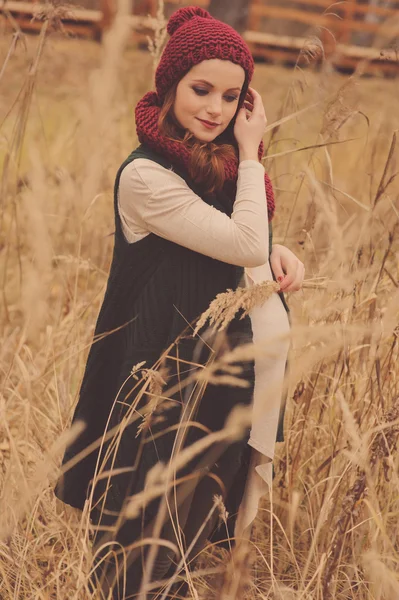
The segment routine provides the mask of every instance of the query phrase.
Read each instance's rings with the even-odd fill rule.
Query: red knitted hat
[[[208,11],[196,6],[187,6],[179,9],[173,13],[168,22],[167,31],[171,37],[165,47],[156,71],[155,78],[156,89],[159,100],[163,102],[166,93],[175,82],[180,80],[193,66],[205,60],[214,59],[228,60],[239,65],[244,69],[246,76],[241,98],[246,92],[254,71],[254,62],[248,46],[242,37],[230,26],[212,17]]]

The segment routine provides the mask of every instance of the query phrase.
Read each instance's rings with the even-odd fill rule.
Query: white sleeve
[[[264,178],[264,167],[255,160],[244,160],[239,165],[236,197],[231,218],[199,198],[179,175],[148,159],[136,159],[125,167],[121,174],[119,188],[119,209],[127,226],[135,225],[136,231],[148,231],[195,251],[230,264],[246,267],[255,267],[266,263],[269,255],[268,218]]]

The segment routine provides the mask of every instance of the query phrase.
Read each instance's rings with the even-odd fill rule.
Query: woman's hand
[[[242,108],[238,111],[234,127],[234,134],[239,148],[240,154],[244,154],[245,156],[254,154],[257,157],[258,148],[265,132],[267,124],[267,120],[262,99],[259,93],[253,88],[249,87],[247,95]]]
[[[273,244],[270,259],[271,268],[277,280],[281,286],[281,291],[286,292],[297,291],[301,289],[304,277],[305,269],[304,265],[291,250],[284,246],[279,244]]]

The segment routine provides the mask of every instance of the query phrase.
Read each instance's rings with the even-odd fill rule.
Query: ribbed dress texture
[[[205,246],[208,233],[215,237],[214,218],[228,227],[237,244],[232,250],[243,254],[251,264],[259,264],[252,236],[264,236],[266,259],[270,249],[266,202],[237,201],[240,191],[251,189],[251,177],[244,179],[245,164],[239,175],[236,202],[222,193],[207,195],[183,172],[143,145],[131,154],[118,171],[114,186],[115,237],[114,252],[105,295],[99,314],[72,422],[83,421],[86,425],[84,432],[65,451],[63,466],[89,447],[93,450],[60,477],[55,490],[57,497],[82,510],[87,499],[91,499],[91,520],[96,529],[95,566],[107,580],[117,582],[112,598],[122,598],[115,570],[125,548],[143,538],[151,538],[157,517],[162,511],[163,497],[154,497],[134,516],[119,524],[118,515],[130,497],[145,492],[148,472],[161,461],[166,466],[180,441],[175,430],[179,421],[187,434],[182,447],[187,448],[222,429],[231,410],[238,405],[253,406],[253,424],[236,442],[220,441],[194,456],[178,470],[174,499],[186,548],[193,542],[192,557],[201,550],[208,538],[220,543],[226,536],[241,535],[256,515],[259,500],[272,477],[271,464],[276,439],[283,439],[282,422],[284,400],[282,393],[288,346],[285,335],[289,329],[287,307],[282,294],[275,294],[262,306],[243,319],[240,310],[222,335],[205,325],[196,337],[192,336],[193,326],[218,293],[265,279],[273,279],[269,264],[244,268],[226,256],[221,260],[218,253],[230,250]],[[241,364],[245,388],[209,383],[203,392],[199,381],[186,386],[186,378],[201,365],[208,365],[220,346],[221,336],[229,348],[255,341],[265,345],[265,353]],[[201,213],[208,225],[197,233],[202,252],[197,251],[194,233],[185,247],[180,228],[177,241],[162,229],[172,208],[168,204],[168,180],[171,176],[184,213],[184,197],[192,208],[202,202],[207,210]],[[145,361],[144,368],[152,368],[168,347],[169,352],[162,366],[168,369],[163,393],[169,396],[168,402],[155,408],[148,426],[139,430],[141,411],[151,399],[151,394],[138,394],[146,381],[132,377],[132,367]],[[142,190],[130,188],[133,163],[144,160],[153,165],[150,199]],[[147,548],[129,553],[127,590],[133,594],[138,590]],[[173,565],[174,554],[163,546],[158,553],[152,580],[163,577]],[[196,541],[196,533],[212,508],[215,494],[222,497],[229,515],[227,523],[223,523],[215,512]],[[132,241],[134,223],[126,224],[132,203],[137,209],[139,237]],[[153,205],[161,217],[159,230],[149,212],[143,212],[144,222],[138,217],[143,202],[147,209]],[[174,543],[175,530],[167,519],[160,536]],[[259,218],[255,211],[261,211],[267,229],[245,226],[245,222]],[[93,444],[113,428],[115,434],[93,449]],[[240,232],[231,227],[230,219],[236,218],[240,212]],[[127,415],[135,418],[121,430],[120,424]],[[102,474],[93,487],[93,478],[100,470]],[[200,223],[191,211],[195,229]],[[160,186],[155,174],[165,177]],[[261,168],[247,163],[248,170]],[[133,413],[130,407],[140,400]],[[113,547],[115,554],[106,554]]]
[[[139,158],[125,167],[121,175],[118,193],[118,206],[124,234],[129,243],[135,243],[153,231],[192,248],[233,263],[245,254],[237,239],[228,231],[224,219],[227,215],[213,213],[177,173],[149,159]],[[288,336],[290,329],[287,304],[282,293],[274,295],[261,306],[255,307],[250,314],[253,333],[253,340],[264,353],[255,359],[255,382],[252,427],[249,444],[254,449],[245,497],[242,503],[240,517],[236,533],[248,526],[255,518],[261,496],[266,494],[272,483],[272,461],[274,456],[275,442],[283,440],[282,420],[285,401],[283,390],[289,346]],[[254,194],[264,195],[264,185],[261,177],[253,177],[254,169],[263,170],[260,164],[252,160],[241,162],[236,202]],[[257,267],[246,267],[244,271],[246,287],[269,280],[275,280],[269,261]],[[269,227],[269,256],[271,251],[272,235],[272,224],[265,222],[265,228]]]

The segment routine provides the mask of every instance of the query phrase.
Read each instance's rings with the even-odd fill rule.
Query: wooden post
[[[352,35],[352,26],[356,5],[356,0],[350,0],[342,5],[344,13],[343,20],[341,24],[340,33],[337,40],[341,43],[350,43]]]
[[[342,21],[340,17],[342,13],[341,5],[333,3],[330,8],[327,3],[323,4],[319,2],[315,3],[311,3],[312,6],[319,6],[324,9],[323,13],[316,13],[322,17],[325,12],[325,24],[319,28],[318,35],[323,47],[325,57],[328,58],[336,52],[336,43],[339,39],[342,25]],[[312,18],[308,18],[311,25],[312,23]],[[317,27],[317,22],[313,24]]]
[[[111,25],[113,21],[116,11],[116,4],[115,0],[101,0],[102,20],[100,24],[100,37]]]
[[[261,17],[259,13],[255,11],[251,10],[253,6],[263,4],[262,0],[250,0],[249,12],[248,23],[248,27],[249,31],[259,31],[262,29],[260,28],[261,22]]]
[[[150,14],[151,16],[155,18],[157,13],[158,7],[158,1],[156,0],[148,0],[145,2],[146,8],[146,13]]]
[[[241,34],[246,28],[248,16],[250,0],[210,0],[208,8],[211,15],[229,25]]]

